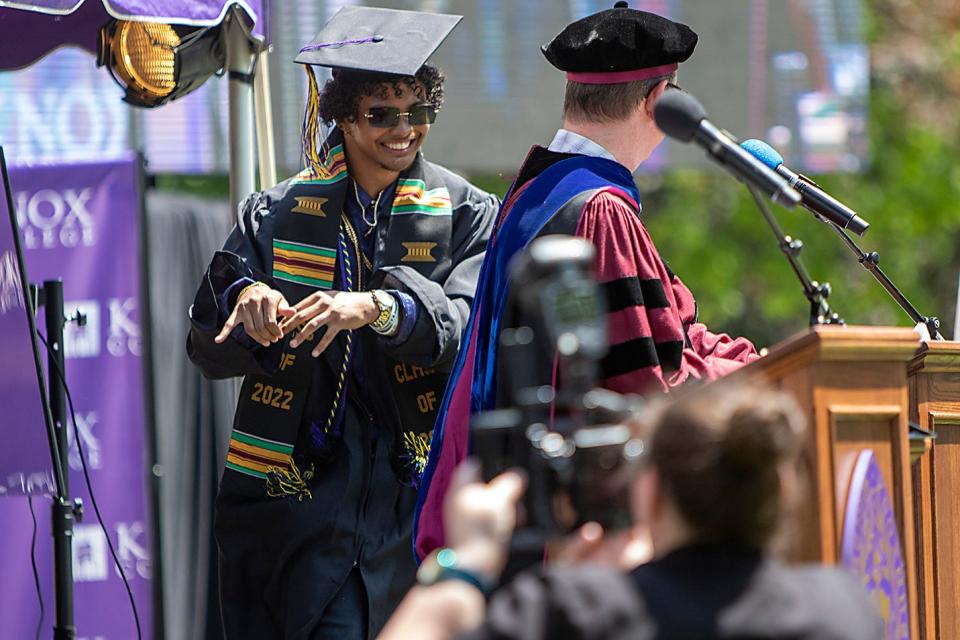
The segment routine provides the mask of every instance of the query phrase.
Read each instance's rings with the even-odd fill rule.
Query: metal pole
[[[255,108],[257,139],[257,149],[259,162],[260,190],[267,189],[275,185],[277,181],[276,158],[272,112],[270,76],[269,69],[269,50],[265,48],[259,53],[254,81],[255,97]]]
[[[255,190],[254,121],[253,96],[253,76],[255,56],[254,44],[249,36],[238,9],[234,8],[226,20],[224,25],[229,86],[229,142],[230,164],[230,204],[234,213],[242,200]]]
[[[66,398],[63,344],[63,331],[65,322],[63,298],[63,284],[61,280],[49,280],[43,282],[46,335],[48,343],[49,402],[52,416],[63,481],[62,486],[52,505],[52,524],[54,543],[55,598],[56,616],[54,631],[55,640],[72,640],[76,638],[74,619],[72,559],[72,542],[75,507],[70,498],[67,461],[68,451]]]

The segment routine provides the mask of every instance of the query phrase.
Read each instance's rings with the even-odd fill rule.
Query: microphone
[[[739,180],[760,190],[774,202],[791,209],[801,202],[801,195],[783,178],[738,145],[730,136],[707,119],[704,107],[688,92],[674,90],[665,92],[654,106],[654,119],[658,127],[668,136],[685,143],[694,142],[705,149],[708,154]]]
[[[784,165],[782,156],[768,144],[760,140],[750,139],[741,143],[741,147],[746,150],[768,167],[774,170],[787,180],[789,184],[801,194],[802,200],[801,205],[806,209],[822,217],[843,229],[847,229],[859,236],[863,235],[869,227],[869,223],[860,217],[852,210],[822,190],[811,180],[805,176],[793,172]]]

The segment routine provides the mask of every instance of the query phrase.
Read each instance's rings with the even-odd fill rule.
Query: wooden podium
[[[908,368],[936,376],[933,356],[917,355],[920,342],[913,329],[842,326],[821,326],[780,343],[765,357],[736,372],[733,376],[762,380],[793,395],[808,416],[808,458],[810,466],[809,511],[800,515],[784,551],[789,559],[835,564],[839,562],[846,501],[856,460],[863,450],[872,450],[893,506],[905,571],[910,637],[919,638],[919,624],[917,544],[915,530],[938,532],[934,518],[918,518],[915,511],[914,476],[911,468],[909,426],[911,411],[910,385],[942,388],[935,378],[923,378],[921,372],[908,379]],[[939,477],[954,469],[960,474],[960,449],[929,463],[930,486],[925,489],[933,496],[932,487],[942,487]],[[960,533],[952,530],[945,541],[933,534],[922,541],[944,544],[960,551]],[[937,401],[926,400],[919,406],[932,412],[934,422],[946,415]],[[924,605],[928,602],[926,579],[935,566],[924,571]],[[951,560],[951,574],[960,563],[956,555]],[[957,590],[949,591],[955,608]],[[955,389],[960,388],[960,380],[954,377]],[[960,505],[952,504],[952,510],[960,512]],[[954,413],[952,425],[960,427]],[[960,428],[955,441],[960,445]],[[925,504],[937,504],[935,497]],[[932,347],[930,353],[941,353]],[[960,637],[948,634],[944,638]]]
[[[915,447],[912,480],[914,488],[914,509],[917,535],[918,607],[919,624],[922,638],[960,639],[960,492],[960,366],[960,342],[933,342],[922,345],[908,366],[911,423],[935,435],[919,441],[920,446]]]

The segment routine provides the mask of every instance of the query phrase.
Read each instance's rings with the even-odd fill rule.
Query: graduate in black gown
[[[215,531],[219,549],[221,602],[227,638],[363,638],[375,635],[415,578],[411,550],[411,518],[437,408],[467,320],[482,258],[499,200],[423,157],[420,148],[443,100],[443,76],[426,61],[460,19],[454,16],[347,6],[338,13],[296,59],[306,67],[310,89],[303,130],[305,169],[300,174],[241,203],[236,227],[208,267],[190,311],[189,357],[209,378],[244,377],[216,508]],[[321,89],[310,65],[331,67],[333,76]],[[325,138],[319,137],[320,121],[333,126]]]

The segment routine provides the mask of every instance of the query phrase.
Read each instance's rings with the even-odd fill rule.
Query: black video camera
[[[609,530],[629,526],[628,490],[635,463],[643,453],[643,442],[635,438],[626,424],[636,400],[595,387],[599,362],[608,349],[604,316],[605,304],[593,273],[594,249],[588,241],[567,236],[548,236],[536,240],[511,263],[511,296],[505,309],[499,346],[503,374],[497,382],[498,409],[473,417],[471,450],[480,460],[486,481],[508,468],[525,469],[529,481],[524,503],[524,528],[546,537],[567,533],[585,522],[596,521]]]

